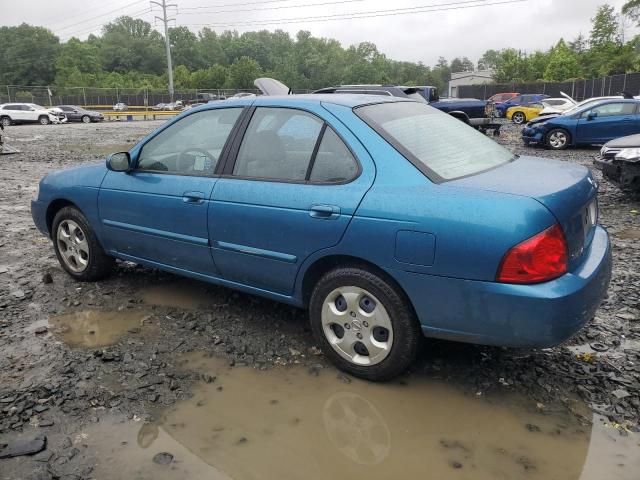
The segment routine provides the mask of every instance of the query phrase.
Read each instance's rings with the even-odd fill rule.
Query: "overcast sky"
[[[561,37],[571,40],[581,32],[587,36],[598,4],[609,3],[619,10],[625,0],[524,0],[494,5],[515,0],[396,0],[392,2],[379,0],[269,0],[166,0],[178,4],[176,19],[178,25],[188,25],[194,32],[202,28],[199,24],[217,25],[214,30],[235,29],[239,31],[282,28],[294,35],[299,29],[309,30],[315,36],[336,38],[345,46],[371,40],[389,57],[398,60],[421,61],[428,65],[434,65],[440,55],[450,59],[458,56],[467,56],[475,62],[485,50],[511,47],[529,51],[548,48]],[[84,39],[90,33],[100,33],[101,25],[121,15],[129,14],[153,22],[154,13],[148,11],[150,2],[143,0],[0,0],[0,25],[16,25],[24,22],[49,28],[64,41],[73,35]],[[300,18],[371,12],[394,9],[415,8],[421,6],[429,7],[426,12],[389,16],[326,21]],[[455,10],[434,11],[455,3],[460,3]],[[627,35],[637,34],[637,28],[629,28]],[[255,22],[272,22],[257,26]],[[252,26],[239,24],[253,21]]]

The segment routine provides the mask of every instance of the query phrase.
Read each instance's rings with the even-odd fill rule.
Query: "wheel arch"
[[[415,308],[411,300],[401,285],[393,276],[383,269],[371,262],[362,258],[349,255],[339,254],[334,254],[319,258],[312,263],[304,272],[301,284],[301,298],[304,308],[308,307],[312,292],[314,287],[323,275],[337,267],[353,267],[366,269],[378,275],[397,289],[405,299],[415,315]]]
[[[70,206],[75,208],[82,212],[82,210],[74,203],[67,199],[63,198],[58,198],[49,203],[46,212],[46,223],[48,232],[50,237],[54,236],[52,230],[53,224],[53,220],[58,212],[63,208]]]
[[[461,111],[450,111],[452,112],[448,112],[448,114],[467,124],[470,124],[470,120],[468,115],[465,112]]]

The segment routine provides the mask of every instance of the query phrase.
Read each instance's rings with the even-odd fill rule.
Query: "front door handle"
[[[204,201],[204,193],[202,192],[198,192],[192,191],[190,192],[186,192],[184,193],[182,198],[184,203],[195,204],[202,204]]]
[[[330,205],[314,205],[309,209],[309,214],[312,218],[323,219],[337,219],[340,215],[340,208],[336,206]]]

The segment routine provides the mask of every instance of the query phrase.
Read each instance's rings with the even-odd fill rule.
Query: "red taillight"
[[[566,273],[568,257],[566,241],[561,227],[557,224],[511,248],[504,257],[498,270],[497,282],[525,284],[544,282],[558,277]]]

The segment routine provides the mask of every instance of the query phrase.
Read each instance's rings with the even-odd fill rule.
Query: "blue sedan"
[[[532,143],[544,145],[552,149],[561,150],[570,146],[602,144],[617,138],[640,133],[640,118],[638,114],[640,100],[618,98],[603,101],[596,104],[590,104],[580,109],[572,109],[565,114],[546,120],[542,116],[525,126],[522,132],[523,142],[528,145]]]
[[[159,128],[127,152],[113,154],[104,162],[51,173],[42,179],[31,209],[35,224],[51,241],[62,267],[77,281],[95,281],[109,274],[117,258],[307,308],[316,341],[335,364],[351,374],[373,380],[387,380],[403,372],[415,358],[422,335],[490,345],[544,347],[563,342],[592,318],[607,289],[612,264],[607,232],[597,224],[597,186],[589,170],[581,166],[516,155],[461,122],[421,102],[393,97],[317,94],[240,99],[232,103],[218,102],[191,109]]]

